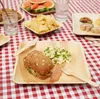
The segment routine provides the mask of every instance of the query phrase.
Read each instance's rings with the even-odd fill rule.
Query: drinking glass
[[[67,20],[68,9],[69,1],[70,0],[54,0],[55,4],[56,10],[55,16],[56,20],[63,22]]]
[[[18,17],[17,12],[13,11],[9,11],[5,12],[3,10],[2,16],[4,24],[4,29],[7,35],[8,35],[12,36],[17,34],[18,32]]]

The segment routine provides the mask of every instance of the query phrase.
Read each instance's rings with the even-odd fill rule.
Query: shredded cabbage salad
[[[65,48],[57,47],[48,47],[44,50],[44,54],[50,58],[54,64],[58,64],[56,63],[61,64],[65,62],[68,62],[68,64],[71,60],[71,56],[72,56],[70,52],[69,51],[64,49]]]

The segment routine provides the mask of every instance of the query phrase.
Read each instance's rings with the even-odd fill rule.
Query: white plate
[[[94,14],[90,13],[75,13],[72,15],[73,27],[73,33],[77,35],[81,35],[85,36],[83,35],[94,36],[100,36],[100,33],[98,33],[87,32],[80,30],[80,24],[81,26],[80,18],[85,17],[86,17],[90,18],[93,22],[94,26],[96,24],[94,24],[96,20],[96,19],[100,18],[100,14],[96,14],[92,13]]]

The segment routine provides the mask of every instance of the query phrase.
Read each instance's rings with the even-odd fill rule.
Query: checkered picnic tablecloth
[[[19,27],[19,31],[18,35],[14,36],[11,36],[11,41],[7,44],[1,47],[0,48],[0,99],[22,99],[26,98],[35,99],[68,99],[66,98],[73,99],[100,99],[100,88],[94,88],[87,84],[81,85],[76,84],[74,85],[69,84],[67,85],[59,84],[61,85],[21,85],[15,84],[12,80],[12,73],[14,69],[15,59],[15,58],[13,55],[16,50],[17,50],[18,46],[19,43],[26,40],[32,40],[37,37],[36,36],[36,35],[25,28],[22,24],[22,22],[21,21],[18,25]],[[62,40],[77,41],[81,42],[82,46],[84,47],[86,59],[89,66],[89,68],[92,78],[92,80],[97,82],[98,84],[100,81],[100,47],[96,47],[92,45],[91,41],[85,40],[83,37],[74,35],[72,31],[72,13],[79,12],[100,13],[100,0],[70,0],[69,11],[68,15],[68,19],[63,25],[61,29],[55,33],[53,33],[42,36],[39,37],[39,40],[48,40],[46,39],[53,40]],[[20,5],[21,0],[2,0],[6,8],[13,8],[21,12],[25,19],[24,20],[30,19],[32,17],[26,13],[19,8],[19,3]],[[0,27],[0,33],[4,33],[4,29],[2,25]],[[0,6],[1,8],[1,4]]]

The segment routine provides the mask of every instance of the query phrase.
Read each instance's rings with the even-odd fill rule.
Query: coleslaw
[[[72,55],[71,54],[69,51],[64,49],[65,48],[57,47],[48,47],[44,50],[44,54],[50,58],[54,64],[61,64],[65,62],[69,63],[71,60]]]

